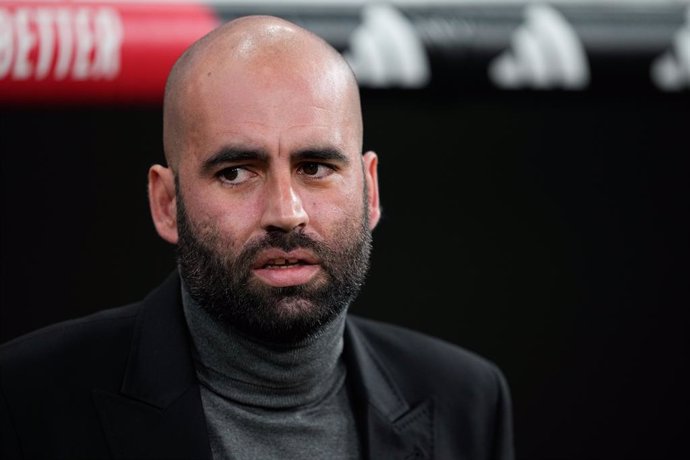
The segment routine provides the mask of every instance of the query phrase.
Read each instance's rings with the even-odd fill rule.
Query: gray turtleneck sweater
[[[324,459],[335,460],[360,458],[359,443],[351,406],[345,384],[346,369],[341,358],[345,311],[315,336],[303,342],[289,347],[257,342],[221,326],[199,307],[183,287],[182,295],[185,315],[193,341],[195,366],[200,385],[213,459],[285,460]]]

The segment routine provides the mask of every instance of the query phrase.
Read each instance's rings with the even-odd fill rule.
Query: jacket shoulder
[[[117,362],[123,362],[127,355],[134,322],[139,310],[139,304],[131,304],[121,307],[105,310],[83,317],[54,324],[16,338],[0,345],[0,365],[2,369],[3,378],[6,382],[14,376],[22,376],[23,382],[29,377],[34,379],[49,378],[54,383],[55,376],[69,376],[68,368],[93,371],[102,367],[114,368]]]
[[[400,326],[350,315],[350,323],[361,335],[372,356],[380,362],[396,381],[409,382],[413,386],[432,391],[439,385],[440,390],[452,388],[455,392],[459,389],[472,393],[495,392],[505,385],[504,375],[495,363],[484,357],[467,349],[439,338]]]
[[[435,451],[440,454],[439,458],[473,458],[510,460],[514,459],[512,435],[512,411],[509,387],[500,369],[491,361],[469,350],[438,338],[403,327],[350,315],[346,332],[346,348],[355,377],[364,380],[375,406],[384,408],[382,413],[387,413],[385,407],[397,407],[403,400],[411,409],[410,413],[419,414],[421,409],[431,414]],[[381,378],[370,379],[371,374]]]

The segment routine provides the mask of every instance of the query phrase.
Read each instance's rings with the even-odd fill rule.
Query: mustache
[[[314,250],[320,250],[324,245],[306,234],[302,231],[283,232],[279,231],[268,231],[264,237],[249,244],[247,249],[255,253],[263,249],[270,248],[277,248],[288,251],[298,248],[306,248]]]

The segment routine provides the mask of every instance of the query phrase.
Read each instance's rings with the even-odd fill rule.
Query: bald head
[[[322,104],[328,111],[341,113],[343,123],[351,125],[350,135],[354,136],[361,151],[362,135],[362,123],[357,82],[348,64],[334,48],[318,36],[290,22],[272,16],[247,16],[229,22],[217,28],[193,44],[178,60],[169,75],[165,90],[163,136],[167,164],[175,170],[181,156],[194,149],[199,140],[200,124],[209,123],[215,108],[207,110],[209,105],[217,105],[223,94],[234,91],[249,94],[253,91],[259,96],[272,91],[277,92],[272,104]],[[237,111],[245,109],[231,98],[220,110]],[[272,109],[268,103],[265,110]]]

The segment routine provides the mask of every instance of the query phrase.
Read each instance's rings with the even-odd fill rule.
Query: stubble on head
[[[342,91],[339,96],[333,95],[329,102],[333,103],[339,98],[348,103],[340,108],[347,116],[347,123],[353,127],[353,135],[361,151],[363,140],[363,129],[359,89],[355,75],[349,65],[339,52],[319,36],[281,19],[267,16],[250,16],[233,20],[219,27],[197,41],[182,54],[173,67],[166,82],[163,105],[163,141],[166,160],[169,167],[176,171],[181,156],[195,144],[197,135],[196,128],[204,122],[204,114],[191,108],[192,102],[200,98],[199,90],[205,78],[225,71],[228,63],[234,66],[253,66],[255,71],[283,65],[293,67],[297,64],[304,75],[318,75],[331,90]]]

